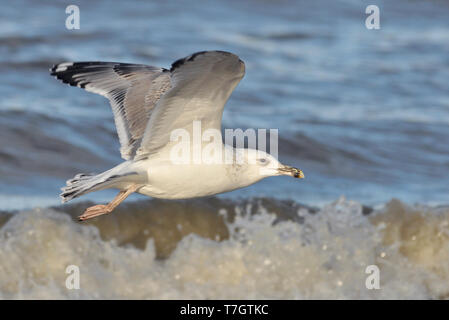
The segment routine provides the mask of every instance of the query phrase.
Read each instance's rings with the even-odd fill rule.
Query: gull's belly
[[[138,192],[152,197],[170,199],[182,199],[206,196],[233,190],[241,187],[232,174],[229,174],[229,167],[218,165],[152,165],[148,171],[148,184],[141,188]]]

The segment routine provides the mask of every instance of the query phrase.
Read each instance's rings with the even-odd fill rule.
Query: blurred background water
[[[393,198],[417,207],[449,204],[449,27],[449,3],[445,1],[380,1],[350,0],[324,1],[215,0],[207,1],[16,1],[12,4],[2,3],[0,16],[0,210],[17,210],[58,205],[59,187],[78,172],[101,172],[121,162],[112,115],[106,98],[66,86],[49,76],[48,67],[63,61],[118,61],[168,67],[175,60],[201,50],[223,50],[235,53],[246,63],[246,75],[233,94],[225,109],[223,120],[225,128],[279,128],[279,160],[300,167],[307,177],[304,181],[282,178],[270,178],[252,186],[211,199],[200,200],[198,206],[183,202],[178,207],[137,196],[130,197],[155,210],[194,213],[206,206],[213,217],[226,206],[223,201],[246,212],[247,199],[276,214],[291,210],[296,218],[299,202],[315,208],[332,202],[331,211],[346,203],[342,196],[355,201],[356,214],[363,214],[362,204],[380,208]],[[448,245],[445,239],[437,251],[433,239],[442,227],[447,233],[447,214],[440,219],[434,209],[429,209],[435,221],[417,252],[432,251],[438,274],[449,282],[449,271],[441,267],[447,257],[440,254]],[[35,216],[30,231],[39,233],[45,222],[55,220],[50,210],[44,218],[32,210],[16,213],[15,222],[5,213],[4,235],[14,229],[20,241],[26,241],[18,232],[16,227],[27,223],[31,211]],[[8,297],[42,296],[44,291],[50,296],[59,296],[59,291],[20,290],[3,282],[3,294]],[[368,30],[365,26],[365,7],[370,4],[379,5],[381,30]],[[444,297],[449,286],[430,290],[428,284],[418,283],[410,293],[411,297]],[[80,30],[67,30],[65,9],[71,3],[80,7],[81,26]],[[310,294],[297,291],[270,291],[269,297],[329,297],[327,287]],[[106,191],[82,197],[97,201],[109,201],[114,193]],[[400,242],[415,236],[416,232],[407,233],[411,224],[399,224]],[[379,233],[374,232],[373,244],[367,244],[365,254],[376,254],[383,242],[375,240]],[[2,245],[3,253],[17,251],[16,247],[5,240]],[[392,285],[391,298],[406,291],[404,287]],[[140,218],[131,223],[123,222],[123,230],[138,227]],[[71,221],[71,233],[79,235],[80,227]],[[401,215],[405,210],[401,204],[392,215]],[[119,247],[110,250],[119,257],[124,254]],[[0,268],[15,270],[18,264],[12,263]],[[210,245],[188,243],[193,249]],[[362,233],[347,240],[351,244],[361,237]],[[193,233],[199,234],[208,226],[199,226]],[[145,292],[139,297],[162,297]],[[214,239],[216,234],[213,227],[211,233],[205,236]],[[174,288],[174,297],[185,297]],[[350,297],[349,290],[336,297]],[[329,265],[318,259],[324,271]],[[116,217],[106,217],[102,221],[115,221]],[[283,260],[278,260],[291,267],[289,259]],[[99,250],[103,251],[106,244],[102,241]],[[38,248],[29,243],[31,252]],[[91,292],[84,297],[96,297]],[[54,242],[62,240],[55,235]]]

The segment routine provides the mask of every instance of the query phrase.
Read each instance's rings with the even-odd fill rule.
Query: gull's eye
[[[268,159],[264,158],[259,158],[261,159],[257,159],[258,163],[262,165],[267,165],[269,163]]]

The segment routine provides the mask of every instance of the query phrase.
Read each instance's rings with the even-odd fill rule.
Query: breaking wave
[[[358,203],[341,198],[321,208],[306,207],[294,202],[260,198],[239,201],[210,198],[191,201],[171,201],[155,200],[135,202],[125,205],[110,215],[85,223],[78,223],[75,218],[88,203],[56,208],[36,209],[0,215],[0,298],[9,299],[55,298],[59,299],[92,298],[121,299],[360,299],[448,299],[449,293],[449,207],[408,206],[394,199],[381,208],[373,210]],[[77,265],[80,269],[80,290],[69,290],[64,286],[67,276],[65,272],[67,265]],[[364,272],[368,265],[377,265],[380,270],[380,290],[368,290],[364,284],[368,275]]]

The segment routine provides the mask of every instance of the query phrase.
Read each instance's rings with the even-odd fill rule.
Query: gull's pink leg
[[[118,205],[128,197],[131,193],[135,192],[138,188],[135,184],[124,190],[119,192],[117,196],[107,205],[97,205],[87,208],[82,215],[78,217],[80,221],[84,221],[98,216],[112,212]]]

